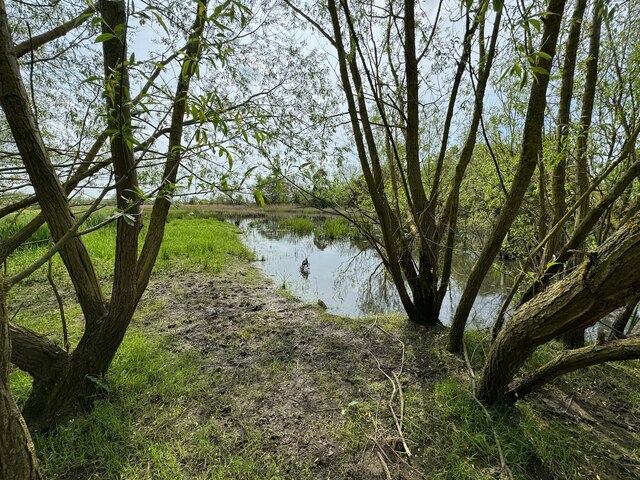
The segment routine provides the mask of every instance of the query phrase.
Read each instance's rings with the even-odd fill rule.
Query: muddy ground
[[[259,432],[263,448],[276,456],[285,472],[290,468],[293,479],[300,463],[311,464],[316,478],[403,479],[429,478],[428,460],[418,454],[423,447],[404,434],[403,415],[420,415],[420,412],[402,412],[402,390],[419,385],[427,388],[442,379],[453,376],[469,380],[468,371],[463,360],[444,352],[446,332],[444,327],[427,330],[417,328],[398,320],[394,329],[380,324],[374,319],[353,320],[326,315],[319,306],[303,304],[261,277],[252,266],[246,265],[221,276],[189,272],[157,275],[144,298],[164,304],[156,316],[145,318],[147,327],[168,335],[170,348],[176,351],[195,349],[203,356],[206,372],[220,378],[218,395],[222,401],[214,406],[201,405],[190,420],[198,424],[213,415],[236,439],[240,449],[251,432]],[[575,391],[560,383],[534,396],[537,407],[547,410],[549,417],[561,422],[573,431],[595,430],[608,445],[611,458],[602,460],[619,468],[606,467],[593,478],[640,478],[637,457],[640,421],[629,406],[615,403],[615,392],[601,392],[597,385],[586,385]],[[555,478],[552,471],[532,462],[527,478]],[[489,476],[500,477],[498,468]]]
[[[206,412],[206,405],[196,416],[217,415],[240,438],[249,430],[258,429],[275,455],[292,463],[313,463],[319,478],[337,478],[330,473],[339,471],[345,477],[357,479],[387,478],[386,468],[394,478],[423,478],[422,474],[411,465],[389,406],[399,410],[399,395],[392,396],[394,375],[403,388],[422,379],[436,380],[450,373],[445,369],[419,357],[409,344],[390,334],[373,319],[362,321],[347,320],[325,314],[319,306],[305,305],[250,271],[237,271],[217,277],[204,274],[188,273],[157,276],[146,297],[164,301],[165,306],[159,317],[146,320],[150,328],[159,328],[171,336],[171,348],[178,350],[196,348],[206,358],[207,370],[219,375],[227,382],[225,395],[232,403],[215,412]],[[377,411],[368,425],[359,425],[361,439],[354,441],[347,425],[350,409],[360,404],[374,405]],[[429,331],[405,332],[432,342],[443,343],[446,331],[441,328]],[[407,445],[409,452],[416,445]]]

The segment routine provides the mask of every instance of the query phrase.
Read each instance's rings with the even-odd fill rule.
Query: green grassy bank
[[[295,364],[277,358],[260,365],[258,376],[213,368],[205,353],[193,348],[177,348],[177,341],[170,329],[158,327],[185,319],[169,317],[167,302],[177,302],[193,286],[181,284],[182,272],[198,272],[215,283],[234,275],[251,288],[265,282],[249,263],[253,255],[241,244],[236,226],[213,219],[188,216],[170,219],[156,269],[161,281],[173,282],[174,298],[145,297],[106,379],[109,395],[98,401],[92,412],[46,434],[34,436],[46,479],[257,479],[354,478],[354,470],[348,466],[362,461],[383,426],[393,439],[393,425],[385,414],[390,388],[386,379],[355,363],[349,367],[331,364],[334,371],[317,372],[317,389],[338,399],[341,386],[335,379],[339,372],[370,389],[356,400],[345,399],[333,422],[319,421],[317,429],[328,429],[340,442],[339,461],[321,467],[316,460],[281,455],[258,420],[247,419],[243,397],[260,396],[267,377],[272,387],[281,379],[294,374]],[[627,428],[640,413],[638,362],[602,366],[567,376],[554,384],[547,392],[511,407],[489,409],[490,420],[471,395],[471,380],[463,360],[444,352],[444,331],[409,330],[401,316],[378,318],[376,323],[406,344],[404,396],[404,434],[412,453],[411,467],[399,478],[492,479],[501,463],[498,445],[515,479],[634,478],[640,459],[638,436]],[[10,294],[9,308],[16,313],[15,321],[61,341],[59,315],[42,270]],[[84,239],[102,277],[108,277],[114,253],[114,229],[110,227],[88,234]],[[53,270],[65,295],[72,345],[82,332],[82,318],[58,260]],[[349,335],[359,335],[372,329],[373,319],[340,319],[317,312],[317,322],[327,321]],[[240,343],[274,334],[274,352],[281,348],[282,340],[257,314],[255,323],[247,325],[233,342]],[[473,368],[478,374],[490,342],[483,333],[469,332],[467,344]],[[46,246],[35,243],[12,256],[7,269],[12,272],[32,262]],[[24,402],[31,386],[27,375],[17,371],[12,373],[12,389],[19,402]],[[554,345],[538,352],[528,366],[535,367],[556,353]],[[385,478],[374,455],[375,469],[369,478]],[[391,441],[389,448],[403,449]],[[323,419],[328,414],[311,412]],[[230,427],[229,418],[238,420]]]

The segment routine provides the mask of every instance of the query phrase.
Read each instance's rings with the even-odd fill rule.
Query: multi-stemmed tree
[[[139,300],[146,287],[162,241],[165,223],[183,152],[183,133],[192,80],[204,51],[211,51],[211,44],[206,40],[205,29],[210,20],[230,13],[233,4],[228,2],[209,15],[206,1],[194,2],[195,18],[187,34],[186,45],[169,60],[179,59],[179,73],[174,83],[174,94],[170,101],[170,120],[142,142],[132,116],[132,109],[139,108],[144,97],[169,61],[158,63],[137,98],[131,98],[130,70],[134,61],[128,50],[129,12],[124,1],[103,0],[82,16],[15,47],[6,6],[0,1],[0,104],[19,155],[19,162],[26,173],[34,194],[2,208],[3,216],[34,204],[38,205],[41,213],[12,237],[2,239],[2,262],[45,221],[55,244],[47,254],[26,270],[9,277],[0,277],[0,325],[1,351],[0,392],[2,399],[0,416],[5,427],[0,434],[0,471],[2,478],[37,478],[33,449],[24,424],[8,391],[9,361],[33,376],[33,389],[22,413],[32,429],[43,429],[91,402],[98,384],[92,380],[105,374],[123,338]],[[33,49],[63,36],[92,15],[99,17],[103,64],[104,130],[65,182],[55,167],[36,118],[34,104],[27,93],[18,59]],[[8,323],[5,305],[5,293],[56,253],[62,258],[83,312],[85,323],[84,333],[74,349],[68,352],[43,336],[24,327]],[[90,211],[77,220],[70,206],[69,195],[81,180],[101,170],[109,171],[109,176],[101,179],[102,193],[94,202],[93,209],[108,191],[114,190],[117,201],[115,262],[110,300],[106,301],[91,258],[77,232]],[[142,222],[140,207],[144,197],[137,173],[147,149],[160,134],[168,135],[161,179],[154,191],[155,200],[148,229],[140,251],[139,244]],[[101,148],[104,143],[109,143],[106,152]]]

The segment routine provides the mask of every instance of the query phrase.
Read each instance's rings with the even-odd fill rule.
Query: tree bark
[[[580,128],[577,139],[576,152],[576,180],[578,192],[577,196],[581,197],[589,189],[589,173],[587,155],[588,136],[591,125],[598,77],[598,62],[599,58],[603,4],[602,0],[596,0],[593,9],[593,18],[590,35],[588,58],[586,62],[586,71],[585,86],[582,98],[582,105],[580,119]],[[589,202],[587,198],[581,205],[576,217],[576,225],[580,224],[581,220],[586,217],[589,209]]]
[[[8,321],[6,314],[4,285],[0,276],[0,478],[4,480],[37,480],[41,479],[34,447],[32,440],[23,418],[9,390],[9,373],[11,350]]]
[[[176,182],[178,170],[182,157],[182,139],[184,120],[190,84],[201,55],[201,41],[206,20],[207,0],[200,0],[198,9],[185,50],[185,55],[175,94],[170,128],[168,149],[161,187],[156,197],[152,211],[147,235],[140,256],[137,271],[137,302],[146,288],[163,239],[167,216],[171,205],[170,198],[173,194],[173,186]]]
[[[519,306],[525,303],[541,292],[550,284],[553,277],[563,269],[564,263],[568,261],[585,240],[600,218],[607,210],[623,193],[634,180],[640,176],[640,160],[636,160],[619,178],[608,193],[593,207],[576,227],[571,237],[558,253],[555,262],[548,267],[539,279],[535,280],[524,293],[520,299]],[[640,129],[639,125],[627,140],[619,157],[618,161],[624,161],[634,149]]]
[[[28,174],[37,198],[55,241],[60,240],[74,223],[74,218],[68,204],[65,192],[53,168],[36,123],[20,73],[13,46],[4,0],[0,0],[0,103]],[[102,292],[89,255],[80,238],[76,237],[65,243],[60,253],[73,283],[88,324],[105,315],[105,308]]]
[[[405,276],[410,279],[417,277],[410,257],[402,252],[405,248],[398,244],[404,241],[398,220],[395,216],[386,197],[381,167],[377,149],[369,120],[367,106],[362,93],[362,82],[356,61],[357,45],[357,38],[352,38],[352,49],[348,56],[345,49],[336,0],[328,0],[327,4],[334,34],[333,44],[337,52],[341,82],[347,103],[351,126],[360,163],[367,188],[380,223],[385,251],[385,266],[389,272],[397,289],[402,304],[410,319],[418,323],[435,322],[429,312],[418,310],[405,285]]]
[[[635,337],[626,339],[610,341],[604,344],[584,347],[576,350],[564,352],[514,385],[507,393],[511,400],[519,400],[534,390],[562,375],[576,370],[611,361],[618,361],[636,359],[640,358],[640,338]]]
[[[475,94],[474,110],[468,134],[456,167],[451,190],[448,196],[441,224],[438,230],[435,244],[439,244],[443,234],[442,229],[446,228],[446,239],[441,279],[438,294],[438,311],[445,297],[449,285],[457,230],[457,223],[460,189],[468,166],[472,159],[476,144],[478,130],[483,112],[484,98],[496,50],[497,39],[500,32],[502,9],[496,13],[488,52],[483,60],[479,74],[479,79]],[[480,37],[480,43],[484,46],[484,39]]]
[[[477,390],[477,397],[489,405],[504,396],[508,384],[530,355],[541,345],[573,329],[588,327],[635,296],[640,288],[640,271],[637,267],[640,263],[640,213],[637,213],[631,220],[616,232],[595,252],[569,275],[517,309],[510,321],[502,330],[491,347]]]
[[[557,223],[566,214],[566,175],[568,151],[569,127],[571,116],[571,102],[573,98],[574,77],[582,24],[585,9],[587,4],[587,0],[578,0],[575,7],[566,44],[562,73],[556,136],[556,156],[552,172],[552,180],[551,189],[553,204],[553,224]],[[545,265],[551,257],[563,245],[561,228],[550,238],[547,250],[547,256],[544,260]]]
[[[536,166],[538,157],[537,153],[544,120],[544,114],[549,76],[555,51],[565,4],[565,0],[551,0],[547,9],[548,13],[545,17],[542,44],[540,50],[545,53],[545,57],[539,57],[538,66],[546,70],[547,74],[538,74],[537,79],[532,85],[524,128],[524,132],[519,165],[504,206],[493,229],[492,233],[471,272],[452,322],[449,338],[448,349],[453,352],[461,352],[464,332],[468,317],[482,282],[500,249],[503,240],[518,212]]]

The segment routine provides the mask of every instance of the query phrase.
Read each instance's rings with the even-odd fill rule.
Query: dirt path
[[[399,413],[399,394],[391,398],[393,390],[390,378],[397,374],[402,386],[423,378],[437,379],[448,373],[441,368],[437,370],[420,360],[408,342],[403,355],[403,344],[369,321],[347,320],[324,314],[319,307],[304,305],[298,300],[288,297],[249,268],[221,276],[188,273],[157,276],[145,297],[166,302],[160,318],[150,320],[150,326],[170,332],[172,349],[197,348],[206,359],[206,368],[225,382],[223,395],[228,403],[216,412],[208,412],[205,406],[197,415],[215,414],[240,437],[251,431],[259,431],[267,449],[286,462],[312,464],[319,478],[386,478],[386,472],[377,452],[384,454],[383,458],[394,478],[423,478],[405,462],[407,456],[388,404],[390,400]],[[437,341],[444,331],[433,331],[431,341]]]
[[[402,319],[385,318],[382,326],[373,319],[345,319],[326,314],[317,306],[306,305],[277,289],[248,264],[242,264],[221,275],[187,272],[157,275],[144,300],[161,303],[156,315],[143,317],[147,327],[169,338],[169,348],[175,351],[195,351],[203,361],[203,375],[213,375],[212,390],[205,400],[193,402],[192,421],[199,425],[213,419],[233,441],[233,450],[242,451],[258,437],[257,448],[275,461],[284,478],[353,479],[428,479],[432,460],[438,465],[442,459],[432,459],[429,453],[446,454],[441,448],[418,444],[405,432],[413,427],[421,428],[423,440],[448,443],[448,428],[475,429],[462,417],[428,420],[438,411],[420,403],[407,405],[402,426],[402,398],[393,379],[397,376],[404,391],[415,399],[427,395],[431,402],[435,383],[455,376],[468,383],[468,372],[462,359],[445,353],[446,328],[428,330],[411,326]],[[612,404],[607,392],[588,382],[577,391],[575,384],[559,382],[531,398],[542,417],[553,421],[556,427],[578,435],[589,435],[589,441],[607,444],[608,457],[585,448],[583,469],[604,478],[640,478],[635,452],[640,424],[631,405]],[[557,478],[532,455],[524,478]],[[499,424],[520,432],[521,411],[503,417],[499,410],[495,414]],[[496,465],[478,460],[477,478],[496,478]],[[508,440],[510,434],[503,431],[503,441],[521,441],[517,437]],[[478,426],[482,439],[491,431]],[[560,445],[544,447],[563,449]]]

